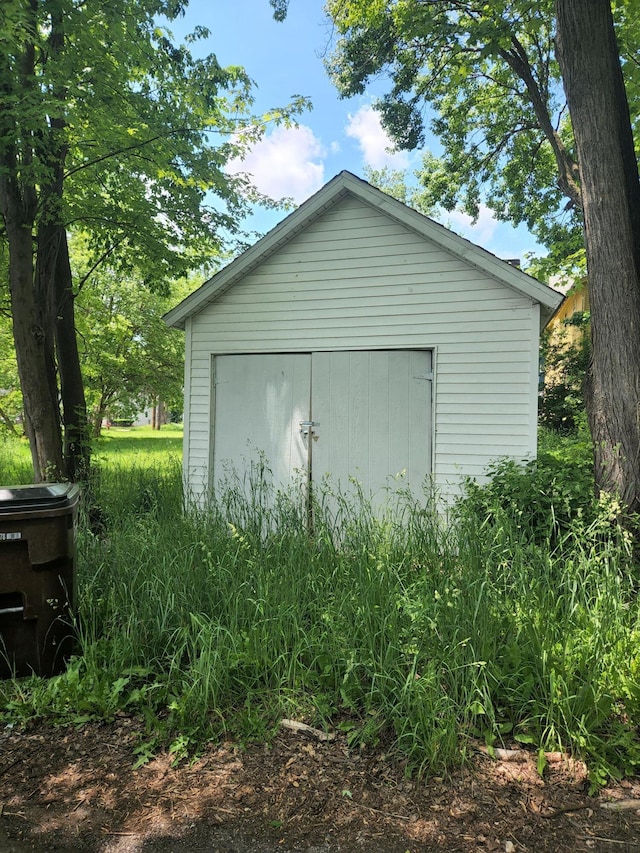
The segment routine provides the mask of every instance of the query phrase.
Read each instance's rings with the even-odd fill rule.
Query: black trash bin
[[[74,644],[72,617],[76,602],[76,535],[79,486],[70,484],[40,484],[27,486],[0,487],[0,678],[33,674],[48,677],[63,671]]]

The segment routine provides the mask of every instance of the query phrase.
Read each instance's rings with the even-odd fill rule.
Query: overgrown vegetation
[[[156,749],[168,745],[178,760],[207,741],[229,734],[242,740],[267,739],[284,715],[346,732],[351,745],[381,743],[404,758],[410,771],[439,774],[463,760],[473,738],[491,745],[516,741],[539,750],[541,772],[545,750],[564,749],[588,759],[593,785],[640,767],[640,626],[637,602],[637,574],[624,531],[612,522],[620,509],[613,500],[594,501],[584,450],[564,439],[564,447],[523,468],[502,462],[485,488],[471,483],[448,522],[400,493],[393,514],[377,518],[359,496],[327,495],[317,508],[314,536],[305,533],[306,508],[290,496],[274,497],[262,475],[252,479],[250,501],[235,482],[208,512],[183,512],[178,455],[157,457],[155,464],[133,463],[115,430],[99,451],[100,478],[96,482],[106,529],[96,536],[83,523],[79,532],[78,654],[64,674],[47,681],[34,678],[4,683],[0,688],[2,720],[19,722],[42,717],[71,724],[130,712],[140,721],[140,740],[135,761],[142,764]]]

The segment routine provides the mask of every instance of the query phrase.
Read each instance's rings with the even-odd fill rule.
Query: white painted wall
[[[185,475],[194,494],[208,488],[211,429],[212,354],[322,352],[335,350],[430,349],[434,352],[434,425],[433,470],[436,486],[445,493],[454,493],[462,475],[480,476],[489,462],[504,454],[520,458],[535,453],[535,417],[539,308],[536,302],[454,256],[357,198],[346,196],[216,300],[199,311],[186,323],[187,351],[190,355],[187,373]]]

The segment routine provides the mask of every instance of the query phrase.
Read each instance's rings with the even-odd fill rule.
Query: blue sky
[[[300,204],[341,170],[346,169],[363,178],[365,166],[413,170],[420,162],[420,152],[391,152],[391,145],[372,106],[376,93],[373,89],[358,97],[343,101],[339,98],[324,69],[323,57],[330,48],[331,30],[323,12],[323,0],[292,0],[287,20],[281,23],[274,21],[269,0],[190,0],[185,17],[172,23],[170,28],[178,40],[201,24],[211,31],[211,37],[199,47],[202,52],[215,52],[221,65],[242,65],[256,84],[254,109],[257,113],[288,103],[294,94],[309,97],[314,108],[300,116],[298,128],[273,128],[253,149],[242,164],[232,164],[252,174],[257,188],[275,198],[290,197]],[[526,228],[515,229],[495,221],[487,209],[483,209],[475,226],[463,213],[444,213],[443,222],[464,236],[499,256],[507,258],[521,257],[538,248]],[[274,226],[286,214],[262,211],[255,215],[249,227],[263,232]]]

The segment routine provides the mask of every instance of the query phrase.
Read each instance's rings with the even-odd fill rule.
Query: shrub
[[[481,485],[469,477],[465,484],[465,495],[457,505],[457,518],[485,525],[502,525],[519,538],[524,537],[536,543],[555,542],[569,529],[576,518],[583,518],[587,523],[594,519],[597,512],[591,459],[582,453],[576,453],[575,458],[570,458],[566,453],[561,456],[548,452],[541,452],[537,459],[522,463],[506,458],[493,463],[487,470],[489,481]]]

